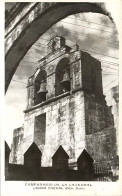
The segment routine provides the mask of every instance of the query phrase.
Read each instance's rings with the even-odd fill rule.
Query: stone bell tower
[[[56,36],[48,43],[48,55],[40,60],[38,68],[30,78],[29,77],[27,88],[27,107],[25,111],[24,126],[24,131],[22,139],[19,145],[17,156],[17,163],[23,162],[23,154],[34,141],[37,144],[42,153],[42,166],[51,166],[52,162],[52,158],[57,149],[61,145],[68,154],[70,167],[75,168],[77,160],[83,149],[86,149],[96,163],[102,163],[104,164],[113,163],[116,156],[116,135],[113,122],[113,117],[109,107],[106,105],[105,96],[103,95],[102,80],[101,63],[86,52],[80,51],[78,45],[76,45],[72,48],[66,45],[64,37]]]

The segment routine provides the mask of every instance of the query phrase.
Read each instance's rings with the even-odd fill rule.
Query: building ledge
[[[60,95],[49,99],[43,102],[33,106],[32,107],[27,109],[22,112],[26,113],[29,112],[37,108],[41,107],[50,103],[57,100],[70,95],[75,93],[79,91],[83,91],[84,93],[91,94],[91,93],[86,91],[83,87],[79,87],[77,88],[72,90],[68,92],[64,93]],[[99,96],[103,98],[106,96],[102,95],[103,96]],[[96,96],[95,97],[96,99]]]
[[[32,108],[27,109],[22,112],[26,113],[29,112],[37,108],[41,107],[50,103],[59,99],[70,95],[70,92],[65,92],[67,93],[64,93],[58,96],[54,97],[39,104],[31,107]]]

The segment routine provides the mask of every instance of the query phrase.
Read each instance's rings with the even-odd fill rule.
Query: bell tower
[[[27,107],[25,111],[25,117],[23,142],[21,144],[21,152],[19,155],[21,160],[23,155],[33,141],[35,142],[42,153],[42,166],[51,166],[52,162],[52,158],[57,149],[58,149],[61,145],[68,155],[70,167],[75,168],[77,164],[77,159],[83,150],[85,148],[97,164],[102,163],[107,164],[112,163],[116,156],[116,135],[113,122],[113,117],[109,107],[106,105],[105,96],[103,96],[101,63],[86,52],[81,51],[77,44],[72,48],[66,45],[64,37],[56,36],[48,43],[48,55],[39,60],[39,64],[38,68],[33,75],[29,78],[27,88]]]

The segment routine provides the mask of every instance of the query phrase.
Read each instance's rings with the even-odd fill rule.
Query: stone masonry
[[[47,167],[51,166],[52,162],[52,158],[54,154],[59,147],[61,145],[69,156],[69,164],[71,168],[76,168],[77,159],[83,150],[86,149],[96,163],[102,163],[106,165],[113,165],[116,158],[116,131],[114,127],[114,122],[111,110],[106,104],[105,97],[103,94],[102,81],[101,63],[86,52],[80,51],[78,45],[76,45],[72,48],[66,45],[64,37],[56,36],[48,43],[48,55],[39,61],[39,65],[33,75],[29,78],[27,86],[27,107],[25,111],[24,123],[24,127],[14,131],[14,136],[11,153],[11,163],[22,164],[24,160],[23,155],[34,141],[37,144],[42,153],[41,165]]]

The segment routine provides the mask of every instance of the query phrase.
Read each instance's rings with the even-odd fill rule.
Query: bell
[[[36,93],[45,93],[45,95],[48,91],[47,92],[46,87],[47,83],[43,81],[44,82],[41,82],[39,91]]]
[[[64,70],[63,80],[60,82],[64,89],[64,91],[69,91],[70,89],[70,81],[69,70],[67,69]]]
[[[70,82],[69,72],[68,69],[66,69],[64,70],[63,81],[62,79],[61,83]]]

